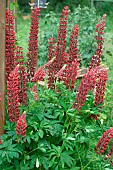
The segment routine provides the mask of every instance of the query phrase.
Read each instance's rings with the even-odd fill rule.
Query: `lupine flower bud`
[[[26,135],[26,126],[27,128],[26,121],[26,113],[24,112],[19,118],[16,125],[16,133],[17,135],[21,135],[23,137],[27,136]]]

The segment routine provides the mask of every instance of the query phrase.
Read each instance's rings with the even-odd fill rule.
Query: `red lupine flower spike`
[[[73,108],[76,108],[79,112],[81,108],[84,104],[86,100],[86,96],[87,96],[89,90],[91,90],[95,87],[96,83],[97,74],[95,73],[97,73],[97,69],[93,69],[89,71],[84,75],[84,78],[83,76],[82,80],[80,84],[80,88],[79,86],[78,92],[76,96],[76,101],[73,105]]]
[[[65,63],[65,61],[66,59],[64,54],[66,49],[66,37],[67,29],[68,17],[69,11],[67,5],[62,11],[60,19],[59,27],[58,32],[58,40],[55,52],[53,54],[55,57],[55,59],[48,71],[48,87],[54,89],[55,75],[58,73]],[[52,51],[51,49],[51,52],[48,54],[51,55]]]
[[[52,58],[54,58],[54,60],[55,60],[56,52],[56,48],[55,43],[56,45],[55,38],[50,38],[48,44],[49,44],[48,49],[48,62],[51,61]],[[54,89],[55,74],[54,71],[55,61],[54,62],[51,63],[48,68],[48,88],[53,88]]]
[[[16,125],[16,133],[17,135],[21,135],[23,137],[27,136],[26,135],[26,127],[27,129],[26,120],[26,112],[24,112],[19,118]]]
[[[14,70],[10,73],[8,78],[7,85],[8,93],[7,91],[8,99],[8,113],[10,122],[16,122],[18,119],[20,115],[19,106],[19,66],[17,65]]]
[[[28,59],[27,63],[27,67],[28,79],[30,80],[34,75],[37,65],[37,61],[38,47],[38,39],[39,23],[39,17],[40,13],[39,15],[40,9],[37,7],[32,10],[31,21],[30,35],[29,38],[29,45],[28,43],[29,49],[28,47],[29,52],[27,54]]]
[[[79,28],[77,24],[73,27],[70,38],[69,56],[69,62],[72,63],[72,61],[76,61],[75,60],[79,62],[79,60],[78,55],[79,57],[78,50],[78,38]]]
[[[25,64],[26,64],[24,61],[23,51],[22,47],[17,46],[16,48],[17,64],[19,64],[19,102],[22,104],[27,105],[27,90],[26,92],[27,88],[27,73],[25,68]]]
[[[105,69],[100,69],[99,76],[98,80],[99,78],[96,88],[96,92],[94,102],[95,106],[100,104],[103,103],[105,94],[106,87],[106,83],[108,78],[108,70],[104,68]]]
[[[106,13],[105,16],[104,14],[102,18],[101,18],[96,26],[96,30],[95,30],[97,34],[97,36],[95,36],[95,38],[97,41],[97,45],[95,54],[93,55],[91,60],[89,69],[91,69],[100,65],[102,55],[103,49],[102,50],[103,46],[104,38],[103,37],[104,31],[106,20]]]
[[[14,17],[12,11],[8,10],[6,10],[6,80],[7,80],[10,73],[15,67],[16,65],[15,56],[15,52],[16,40],[14,28]]]

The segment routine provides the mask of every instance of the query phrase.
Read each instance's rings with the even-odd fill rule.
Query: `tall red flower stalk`
[[[55,65],[54,61],[53,63],[49,65],[48,70],[48,88],[50,88],[54,89],[55,74],[54,71],[54,63]],[[56,44],[55,39],[56,38],[50,38],[48,44],[49,45],[48,48],[48,61],[49,61],[56,56],[56,49],[55,42]]]
[[[79,62],[79,60],[78,55],[79,57],[78,50],[78,38],[79,28],[77,24],[72,28],[72,30],[70,38],[69,54],[69,60],[71,64],[73,60],[74,62],[75,60]]]
[[[26,70],[25,66],[26,68],[26,63],[24,62],[23,49],[22,47],[17,46],[16,49],[16,54],[17,64],[19,64],[19,102],[22,104],[26,105],[27,103],[27,75]]]
[[[26,120],[26,113],[24,112],[19,118],[16,125],[16,133],[17,135],[21,135],[23,137],[27,136],[26,135],[26,127],[27,129]]]
[[[8,113],[10,122],[16,122],[18,119],[20,115],[19,106],[19,66],[17,65],[13,71],[12,70],[8,77],[7,86],[7,87],[8,93],[7,91],[8,99]]]
[[[61,69],[64,63],[65,57],[64,52],[65,54],[66,46],[66,35],[67,31],[68,17],[69,11],[67,5],[62,11],[60,19],[60,25],[58,31],[58,40],[56,50],[56,57],[54,61],[54,68],[55,74]]]
[[[103,16],[99,21],[97,25],[96,23],[96,30],[95,30],[97,34],[95,37],[95,38],[97,41],[97,45],[95,54],[93,55],[90,63],[89,69],[91,69],[100,65],[102,55],[103,49],[103,44],[104,40],[103,36],[105,27],[106,19],[106,14],[104,15]]]
[[[29,42],[28,46],[29,46],[28,50],[29,50],[27,54],[28,59],[27,63],[27,67],[28,79],[30,80],[34,75],[35,71],[37,67],[37,63],[38,47],[38,40],[39,24],[39,17],[40,13],[39,15],[40,9],[37,7],[32,10],[31,19],[31,24],[30,31]]]
[[[14,28],[14,17],[12,11],[8,10],[6,10],[6,80],[7,80],[10,73],[15,67],[15,58],[14,60],[15,56],[15,51],[14,53],[15,49],[15,46],[16,40]]]
[[[78,92],[76,96],[76,100],[73,105],[73,108],[77,109],[79,112],[81,109],[81,108],[84,104],[86,100],[87,95],[89,90],[91,90],[95,87],[96,83],[97,74],[95,73],[97,73],[97,69],[91,69],[91,70],[87,72],[84,76],[81,81],[80,86],[78,90]]]

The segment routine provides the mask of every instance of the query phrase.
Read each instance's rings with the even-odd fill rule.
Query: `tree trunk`
[[[0,0],[0,92],[1,96],[0,96],[2,99],[2,101],[0,101],[0,134],[1,136],[4,132],[5,116],[5,28],[6,12],[6,0]]]

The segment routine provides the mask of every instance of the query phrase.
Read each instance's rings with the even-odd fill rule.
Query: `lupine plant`
[[[92,58],[91,64],[87,72],[79,83],[77,79],[78,71],[80,68],[80,62],[78,44],[79,26],[75,24],[71,32],[68,51],[66,50],[67,44],[66,38],[69,13],[67,5],[62,11],[58,31],[58,38],[51,37],[48,42],[48,62],[37,69],[38,41],[39,19],[39,13],[40,9],[36,8],[32,11],[28,53],[27,54],[27,62],[24,61],[22,48],[15,44],[16,40],[14,31],[12,31],[13,27],[13,17],[10,16],[11,12],[7,10],[6,17],[6,54],[7,94],[6,99],[7,97],[8,112],[6,116],[5,134],[0,137],[0,168],[8,167],[10,169],[16,169],[33,170],[37,169],[44,170],[79,170],[90,169],[88,170],[102,169],[106,167],[105,162],[101,160],[96,156],[95,152],[100,155],[104,153],[109,143],[111,138],[113,138],[113,130],[111,127],[108,131],[101,123],[103,111],[104,112],[103,106],[108,75],[107,68],[100,66],[100,59],[97,66],[96,63],[96,57],[93,61],[94,55]],[[101,57],[103,41],[102,37],[105,24],[105,19],[105,14],[96,26],[98,35],[98,45],[96,53],[97,61]],[[109,158],[112,165],[112,154],[113,148],[111,144],[111,147],[105,158],[105,159]],[[103,131],[103,129],[106,130],[96,146],[97,140]],[[10,64],[13,64],[14,69],[8,70]],[[43,82],[43,86],[39,85],[41,80]],[[9,36],[13,37],[12,38],[10,43]]]

